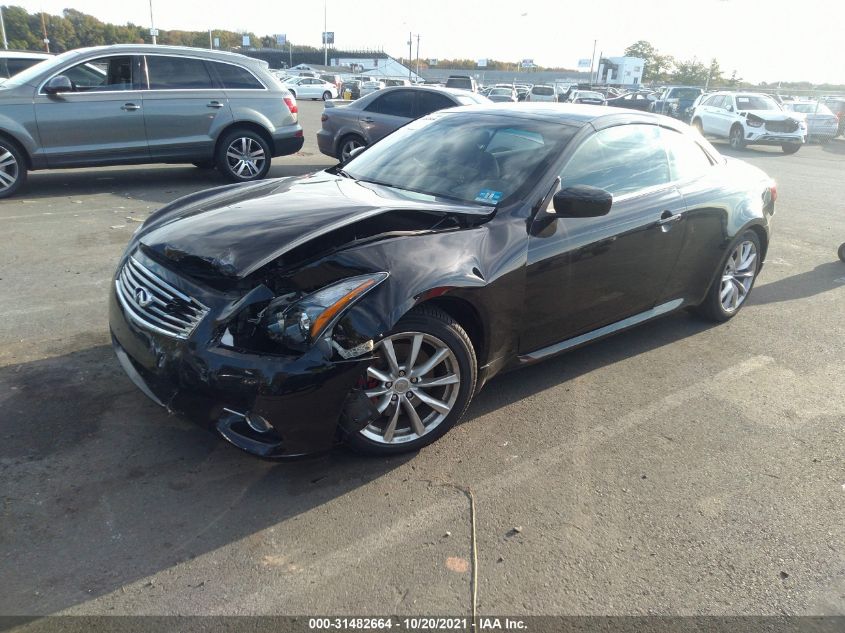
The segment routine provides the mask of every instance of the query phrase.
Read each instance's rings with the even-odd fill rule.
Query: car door
[[[377,97],[363,109],[359,117],[359,123],[369,145],[376,142],[405,124],[414,118],[415,100],[414,91],[407,89],[388,90]]]
[[[724,95],[714,95],[704,99],[695,112],[695,116],[701,120],[703,133],[708,134],[715,134],[717,127],[717,121],[718,111],[724,101]]]
[[[728,137],[731,128],[736,119],[735,113],[736,109],[733,95],[725,95],[724,99],[720,107],[714,109],[713,115],[714,117],[714,135],[725,138]]]
[[[461,105],[450,97],[435,91],[426,89],[416,90],[416,107],[414,117],[418,118],[439,110],[455,107]]]
[[[144,93],[144,118],[151,157],[156,160],[191,162],[212,157],[218,132],[233,120],[228,98],[222,85],[213,79],[208,67],[202,59],[176,55],[146,54],[144,58],[148,89]]]
[[[613,204],[608,215],[592,218],[555,218],[551,209],[540,210],[529,240],[524,325],[520,342],[521,352],[531,352],[650,311],[660,298],[682,246],[685,229],[684,216],[685,206],[681,195],[672,184],[667,157],[660,138],[659,126],[650,124],[630,124],[609,127],[594,133],[581,143],[564,166],[560,175],[561,187],[588,185],[609,191],[613,196]]]
[[[63,68],[50,77],[63,75],[69,78],[74,90],[54,95],[46,94],[42,84],[33,97],[37,127],[47,164],[50,168],[106,164],[143,162],[149,159],[147,140],[145,132],[142,95],[138,81],[140,68],[138,57],[130,55],[117,55],[89,59]]]

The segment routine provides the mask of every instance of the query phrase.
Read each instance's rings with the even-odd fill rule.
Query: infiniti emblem
[[[137,287],[134,292],[134,297],[137,303],[141,307],[146,307],[152,302],[153,298],[149,291],[143,287]]]

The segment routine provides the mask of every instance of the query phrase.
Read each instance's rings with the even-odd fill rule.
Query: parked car
[[[621,96],[605,100],[607,105],[613,107],[625,108],[642,111],[650,111],[652,102],[656,99],[651,93],[641,92],[634,92]]]
[[[665,88],[661,96],[652,103],[651,110],[653,112],[667,115],[687,122],[691,120],[691,113],[690,108],[698,97],[705,92],[701,88],[685,86],[669,87]]]
[[[385,88],[384,82],[380,81],[366,81],[361,84],[360,93],[362,97]]]
[[[295,98],[300,99],[322,100],[324,101],[338,97],[338,90],[334,84],[319,78],[305,77],[290,78],[285,82],[285,86]]]
[[[320,74],[319,78],[335,86],[336,89],[339,95],[343,81],[342,76],[338,74]]]
[[[823,102],[833,113],[838,118],[838,135],[845,135],[845,98],[839,97],[831,97],[833,98],[824,99]]]
[[[517,93],[513,87],[494,87],[485,95],[490,101],[497,102],[518,102]]]
[[[386,87],[409,86],[414,85],[409,79],[397,78],[388,78],[384,79],[385,88]]]
[[[386,88],[344,105],[337,105],[328,101],[321,118],[322,128],[317,134],[318,147],[323,154],[347,161],[355,149],[369,146],[412,120],[436,111],[457,106],[490,103],[489,99],[474,93],[456,89],[417,86],[413,87]]]
[[[557,98],[554,87],[547,85],[534,85],[530,90],[526,96],[525,101],[536,102],[556,102]]]
[[[34,66],[5,81],[0,92],[0,197],[12,196],[23,184],[28,170],[148,163],[187,163],[216,168],[230,181],[243,182],[266,177],[272,157],[295,153],[303,146],[302,129],[297,120],[297,102],[257,60],[231,53],[179,47],[135,45],[116,45],[69,51]]]
[[[803,118],[782,110],[780,105],[770,96],[762,93],[747,93],[715,92],[702,100],[692,114],[692,125],[705,135],[728,139],[732,148],[739,150],[753,144],[780,145],[784,153],[791,154],[797,152],[805,142],[807,131],[806,122]]]
[[[595,91],[579,90],[574,90],[569,97],[569,102],[577,104],[602,105],[606,104],[605,96],[600,93]]]
[[[341,87],[340,97],[344,99],[350,99],[354,100],[360,98],[361,95],[360,90],[362,82],[358,80],[345,80]]]
[[[538,362],[685,307],[719,323],[734,318],[746,303],[768,249],[777,189],[766,173],[742,161],[724,158],[685,124],[652,114],[552,104],[494,104],[443,111],[412,122],[342,165],[311,175],[191,195],[151,215],[136,233],[117,264],[108,306],[113,346],[123,368],[140,390],[167,410],[192,414],[236,446],[267,458],[328,451],[339,439],[359,451],[383,455],[416,450],[443,436],[460,418],[474,395],[497,373]]]
[[[0,50],[0,80],[5,80],[45,60],[51,59],[53,55],[47,53],[43,53],[30,51],[22,51]]]
[[[450,88],[463,89],[472,92],[476,92],[478,91],[476,80],[472,77],[468,75],[450,75],[445,83],[445,87]]]
[[[807,140],[814,140],[820,143],[827,143],[838,135],[839,119],[825,104],[811,101],[794,101],[783,104],[784,110],[804,115],[807,126]]]

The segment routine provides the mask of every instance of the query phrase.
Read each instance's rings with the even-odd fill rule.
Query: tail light
[[[778,197],[777,186],[776,182],[772,181],[769,187],[770,199],[772,203],[776,202]]]
[[[291,96],[287,96],[283,99],[285,104],[288,108],[291,114],[298,114],[298,107],[295,99]]]
[[[322,123],[326,122],[328,119],[328,118],[327,114],[323,113],[321,116],[321,119],[320,119]]]

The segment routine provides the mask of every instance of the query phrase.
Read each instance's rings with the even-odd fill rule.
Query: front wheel
[[[476,357],[469,337],[460,325],[438,308],[422,306],[413,310],[400,320],[391,332],[378,343],[371,363],[359,387],[372,404],[372,416],[356,428],[345,422],[346,443],[352,448],[365,453],[386,455],[418,450],[444,435],[462,416],[475,390],[477,375]]]
[[[730,131],[729,138],[730,147],[736,150],[743,150],[746,146],[743,128],[736,124]]]
[[[704,136],[704,132],[703,125],[701,119],[696,119],[692,122],[692,126],[700,135]]]
[[[793,154],[799,151],[801,144],[797,143],[786,143],[781,146],[783,154]]]
[[[350,153],[355,149],[366,146],[366,141],[360,136],[352,134],[353,135],[346,136],[341,142],[338,149],[338,158],[344,163],[350,159]]]
[[[265,177],[270,169],[271,159],[271,152],[267,141],[259,134],[251,130],[233,130],[222,139],[218,146],[216,158],[216,164],[220,172],[229,180],[233,182],[247,182],[261,179]]]
[[[0,198],[5,198],[13,196],[25,183],[27,174],[26,163],[21,152],[15,144],[7,141],[4,139],[0,139]]]
[[[838,255],[841,261],[845,262],[845,243],[844,243],[842,244],[841,244],[838,250]]]
[[[723,322],[729,320],[741,309],[750,293],[760,269],[761,246],[757,234],[749,229],[732,243],[720,265],[720,271],[709,290],[706,298],[696,311],[704,317],[717,322]]]
[[[330,92],[328,91],[327,91],[323,93],[322,98],[323,101],[327,101],[331,99],[332,97]]]

